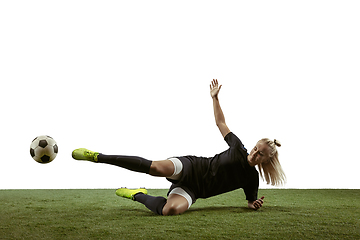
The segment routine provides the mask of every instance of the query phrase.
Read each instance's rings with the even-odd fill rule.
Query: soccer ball
[[[33,159],[39,163],[48,163],[54,160],[58,152],[58,147],[56,141],[52,138],[49,136],[43,135],[35,138],[32,142],[30,146],[30,154]]]

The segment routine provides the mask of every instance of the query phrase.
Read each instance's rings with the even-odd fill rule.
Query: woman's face
[[[261,142],[258,142],[254,148],[253,148],[248,156],[248,161],[250,165],[252,167],[269,160],[269,150],[268,145],[260,141]]]

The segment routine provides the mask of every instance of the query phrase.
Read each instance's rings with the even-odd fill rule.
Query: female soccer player
[[[225,140],[229,146],[227,150],[210,158],[190,156],[175,157],[160,161],[151,161],[137,156],[106,155],[81,148],[73,151],[72,157],[77,160],[86,160],[101,163],[105,163],[114,165],[134,171],[167,178],[172,184],[168,192],[168,198],[147,195],[147,189],[136,189],[132,190],[125,188],[121,188],[116,191],[117,196],[128,198],[143,204],[150,210],[159,215],[176,215],[185,212],[199,198],[206,198],[241,188],[243,189],[247,199],[249,208],[256,210],[262,207],[264,197],[257,198],[259,182],[259,174],[255,167],[257,165],[259,169],[261,177],[266,179],[267,184],[278,185],[284,183],[285,179],[285,175],[278,160],[278,152],[276,146],[281,147],[280,143],[276,140],[272,141],[266,138],[259,140],[249,154],[244,146],[237,136],[231,132],[225,122],[225,118],[219,103],[218,95],[221,88],[218,83],[217,79],[214,79],[210,85],[210,93],[213,100],[213,105],[216,124]]]

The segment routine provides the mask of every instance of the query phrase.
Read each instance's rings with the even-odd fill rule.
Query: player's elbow
[[[226,125],[225,121],[216,121],[216,126],[219,128],[223,128],[225,125],[226,127]]]

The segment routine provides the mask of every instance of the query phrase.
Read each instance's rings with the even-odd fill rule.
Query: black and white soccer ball
[[[57,155],[58,151],[58,147],[56,141],[52,138],[49,136],[43,135],[35,138],[32,142],[30,146],[30,154],[33,159],[39,163],[49,163],[54,160]]]

